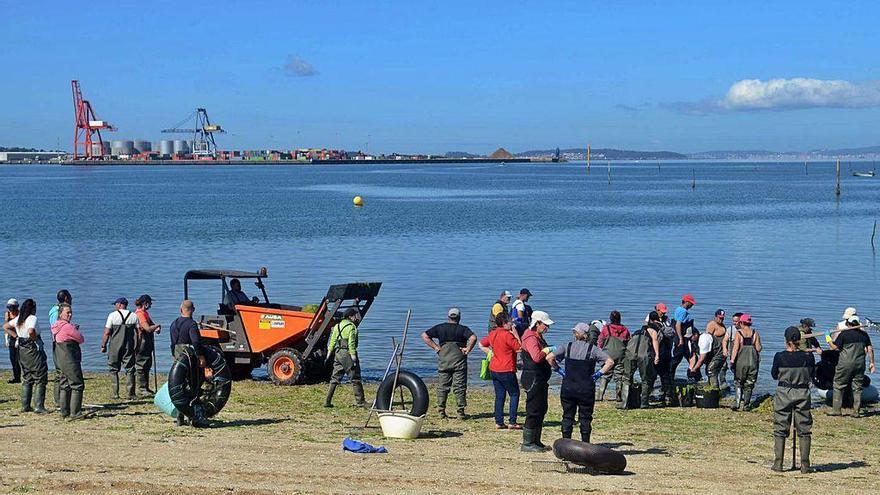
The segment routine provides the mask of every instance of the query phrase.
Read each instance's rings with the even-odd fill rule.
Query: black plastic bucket
[[[720,390],[716,389],[711,389],[707,390],[699,389],[695,391],[694,397],[695,403],[697,408],[706,408],[711,409],[719,407],[720,397]]]

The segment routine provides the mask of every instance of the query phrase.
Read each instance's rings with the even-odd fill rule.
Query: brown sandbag
[[[559,459],[582,466],[592,468],[598,471],[611,474],[618,474],[625,470],[627,462],[623,454],[612,449],[593,444],[572,439],[560,438],[553,443],[553,454]]]

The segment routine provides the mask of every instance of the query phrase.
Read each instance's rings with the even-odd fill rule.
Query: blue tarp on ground
[[[376,447],[366,443],[346,437],[341,444],[344,451],[349,451],[355,453],[386,453],[388,452],[384,446]]]

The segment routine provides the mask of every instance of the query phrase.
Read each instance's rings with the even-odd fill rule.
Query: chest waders
[[[567,348],[565,363],[565,376],[562,382],[560,393],[560,399],[563,411],[561,424],[562,438],[572,438],[575,415],[577,412],[582,442],[590,442],[591,426],[595,402],[595,384],[592,378],[597,363],[591,356],[594,344],[590,343],[588,347],[586,359],[571,359],[571,342]]]
[[[349,339],[343,335],[344,330],[355,324],[349,320],[345,319],[334,327],[334,331],[338,332],[333,351],[333,368],[329,387],[324,406],[327,407],[332,407],[332,399],[336,389],[344,376],[348,375],[352,385],[357,407],[364,407],[365,403],[364,392],[361,377],[360,365],[352,357],[349,350]]]
[[[773,401],[774,462],[772,469],[779,472],[783,471],[782,466],[786,441],[793,423],[800,445],[801,472],[805,474],[811,472],[810,464],[811,430],[812,424],[810,386],[812,379],[809,367],[803,366],[795,367],[779,367],[778,382]],[[812,354],[805,354],[804,359],[813,360]]]
[[[84,386],[84,382],[81,364],[82,357],[80,345],[76,342],[57,342],[55,346],[54,360],[61,373],[60,383],[59,408],[61,417],[71,417],[76,420],[82,417],[82,402]]]
[[[467,360],[461,349],[460,344],[456,342],[445,342],[440,348],[438,355],[438,389],[437,393],[438,405],[438,410],[441,417],[445,415],[446,402],[451,389],[456,398],[459,417],[465,416],[467,376]]]
[[[125,369],[127,381],[128,399],[132,400],[137,398],[135,394],[135,351],[136,317],[132,323],[127,322],[134,314],[130,312],[125,316],[121,311],[117,311],[121,319],[121,324],[111,326],[107,352],[108,364],[111,375],[112,398],[119,399],[119,371]]]
[[[21,403],[23,412],[33,411],[39,413],[45,413],[45,396],[48,377],[47,357],[44,350],[41,338],[38,336],[36,341],[18,337],[19,355],[19,360],[22,371],[22,390]],[[31,409],[31,398],[33,398],[34,405]]]
[[[631,338],[627,345],[623,390],[621,401],[617,408],[625,409],[629,407],[629,398],[636,370],[638,371],[641,379],[640,398],[640,408],[648,408],[649,404],[650,394],[653,389],[657,375],[654,360],[655,355],[652,340],[646,329],[642,329]]]
[[[851,388],[853,400],[853,410],[852,415],[858,417],[860,413],[866,357],[865,345],[861,343],[851,343],[844,346],[840,349],[838,362],[835,368],[832,401],[832,414],[839,415],[843,404],[843,397],[849,387]]]
[[[547,448],[541,441],[543,422],[548,406],[548,381],[552,374],[552,369],[549,363],[543,358],[536,364],[529,353],[524,349],[520,353],[523,363],[521,378],[521,385],[526,394],[526,418],[523,429],[523,441],[521,450],[527,452],[544,452]],[[542,337],[537,336],[538,344],[541,349],[548,346]]]
[[[617,337],[610,336],[606,339],[604,350],[614,362],[614,366],[612,369],[612,379],[614,380],[616,388],[616,399],[619,403],[622,399],[623,378],[625,370],[624,361],[627,345],[624,341]],[[596,394],[596,400],[603,401],[609,380],[604,375],[599,381],[598,388]]]
[[[722,388],[722,383],[727,381],[722,379],[724,371],[724,363],[727,361],[723,354],[723,339],[725,338],[712,335],[713,339],[710,358],[707,357],[704,363],[706,363],[708,380],[710,385],[720,389]]]
[[[742,344],[737,354],[736,360],[734,364],[735,376],[735,381],[737,389],[734,409],[740,409],[741,407],[747,410],[750,408],[751,398],[756,381],[759,367],[759,355],[754,346],[754,341],[758,333],[753,331],[752,337],[748,338],[742,336]]]
[[[150,397],[154,395],[154,391],[149,389],[149,379],[150,371],[153,365],[153,355],[155,347],[154,342],[156,341],[152,332],[141,331],[136,343],[135,365],[138,384],[138,392],[141,397]],[[150,320],[148,324],[154,324]]]

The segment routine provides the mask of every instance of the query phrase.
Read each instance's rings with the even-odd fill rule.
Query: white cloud
[[[677,103],[666,106],[688,113],[706,113],[730,111],[748,111],[805,109],[810,108],[864,108],[880,106],[880,81],[871,81],[863,83],[854,83],[843,80],[825,80],[805,78],[793,78],[791,79],[773,79],[766,81],[755,79],[748,79],[735,82],[722,98],[686,103]]]
[[[298,56],[293,55],[289,55],[287,61],[283,67],[283,69],[286,74],[298,77],[308,77],[317,75],[318,71],[314,69],[311,63]]]

